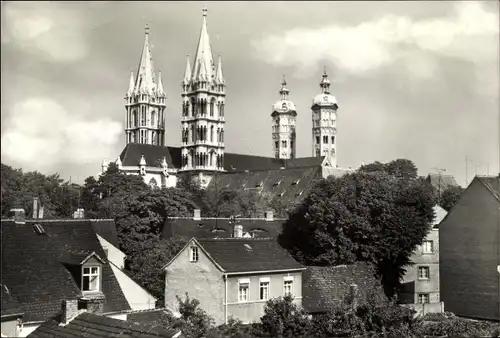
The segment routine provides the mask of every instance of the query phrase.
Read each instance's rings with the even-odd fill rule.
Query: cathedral
[[[330,92],[330,83],[325,69],[320,82],[320,91],[314,98],[311,106],[313,147],[311,157],[296,158],[296,118],[298,113],[295,105],[290,99],[285,77],[283,77],[279,100],[273,105],[271,110],[272,124],[271,133],[273,148],[272,156],[267,157],[229,153],[225,152],[225,118],[226,82],[224,78],[221,56],[214,62],[207,26],[207,9],[203,8],[202,26],[196,51],[192,61],[188,54],[184,75],[181,84],[181,147],[166,146],[165,137],[167,129],[165,124],[166,104],[167,95],[164,90],[161,73],[156,74],[151,52],[149,29],[146,25],[145,39],[137,73],[130,76],[129,88],[125,96],[125,147],[114,163],[126,174],[141,175],[150,187],[175,187],[180,177],[187,176],[198,181],[203,187],[207,187],[214,176],[225,177],[232,174],[245,173],[246,178],[253,173],[258,176],[265,172],[279,171],[283,176],[290,169],[315,167],[319,169],[318,176],[340,175],[352,169],[338,169],[336,149],[336,122],[338,105],[335,98]],[[109,162],[103,160],[101,168],[104,173],[107,169]],[[231,181],[242,175],[235,175]],[[227,115],[231,119],[231,111]]]

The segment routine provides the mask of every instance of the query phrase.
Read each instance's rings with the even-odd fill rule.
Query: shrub
[[[476,321],[456,317],[445,321],[427,323],[422,333],[428,336],[468,337],[498,337],[498,333],[500,332],[500,324],[483,321]]]

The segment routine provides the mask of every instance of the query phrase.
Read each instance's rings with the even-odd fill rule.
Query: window
[[[429,279],[429,267],[418,267],[418,279]]]
[[[275,141],[275,149],[278,149],[279,147],[279,141]]]
[[[418,303],[421,304],[429,303],[430,302],[429,297],[430,299],[429,294],[425,293],[421,293],[423,294],[418,294]]]
[[[283,292],[284,296],[291,295],[293,295],[293,276],[285,276],[284,279]]]
[[[199,258],[199,256],[198,247],[191,247],[191,252],[190,261],[193,262],[198,262]]]
[[[240,279],[239,282],[238,301],[241,302],[245,302],[249,300],[249,288],[250,280],[248,279]]]
[[[422,253],[425,254],[430,254],[434,252],[434,250],[433,241],[424,241],[424,243],[422,245]]]
[[[82,291],[92,292],[93,291],[99,291],[99,272],[100,268],[96,266],[93,266],[89,267],[83,267],[82,282]]]
[[[328,136],[323,136],[323,143],[328,144]]]
[[[269,298],[269,287],[270,279],[268,278],[261,278],[260,281],[260,295],[259,299],[262,300],[268,300]]]
[[[334,144],[335,144],[335,136],[332,136],[331,139],[331,143]]]

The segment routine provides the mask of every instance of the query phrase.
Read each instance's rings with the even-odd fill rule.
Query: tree
[[[261,318],[261,325],[260,325],[263,335],[271,337],[299,337],[306,336],[310,332],[312,327],[307,315],[304,310],[298,307],[293,301],[293,297],[288,295],[288,296],[268,300],[264,309],[264,314]]]
[[[188,294],[186,293],[184,301],[178,296],[176,296],[179,306],[179,311],[181,315],[180,320],[174,327],[181,329],[183,336],[197,338],[205,337],[214,324],[214,320],[203,310],[199,306],[199,301],[196,299],[190,299]]]
[[[366,165],[361,166],[359,169],[360,172],[385,172],[390,175],[399,178],[406,180],[412,179],[416,179],[418,170],[415,165],[411,160],[405,159],[398,159],[385,164],[377,161]]]
[[[430,228],[430,224],[434,217],[433,208],[435,200],[432,190],[423,179],[409,179],[409,175],[391,175],[384,171],[365,172],[361,170],[338,178],[332,177],[322,180],[314,186],[303,201],[290,215],[279,238],[280,243],[286,248],[299,260],[305,264],[320,265],[350,264],[356,261],[367,261],[375,264],[380,275],[387,295],[393,295],[405,271],[404,267],[411,263],[410,258],[417,245],[422,243]]]
[[[449,212],[454,205],[459,201],[464,191],[463,187],[457,186],[447,186],[442,193],[439,201],[442,208]]]

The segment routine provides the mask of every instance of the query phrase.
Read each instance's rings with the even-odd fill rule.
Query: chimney
[[[21,208],[13,208],[15,209],[11,209],[8,213],[8,217],[9,219],[13,219],[16,224],[25,224],[25,218],[26,220],[25,214],[25,210]]]
[[[43,219],[44,208],[42,205],[39,209],[38,216],[39,219]]]
[[[201,210],[199,209],[194,209],[193,220],[201,220]]]
[[[242,238],[243,236],[243,226],[240,224],[235,224],[234,227],[234,238]]]
[[[78,313],[79,312],[78,307],[78,300],[64,300],[62,301],[61,312],[61,324],[65,325],[69,323]]]
[[[39,201],[38,197],[34,197],[33,200],[33,206],[32,217],[33,219],[37,219],[38,217],[38,207]]]
[[[265,214],[266,221],[273,221],[274,219],[274,215],[273,211],[269,210],[270,211],[266,211]]]

